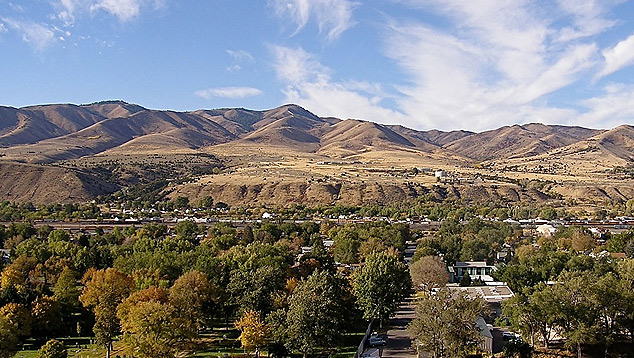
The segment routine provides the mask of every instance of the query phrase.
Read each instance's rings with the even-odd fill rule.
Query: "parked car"
[[[377,336],[370,336],[367,341],[370,347],[377,347],[384,346],[386,345],[386,341],[382,338]]]

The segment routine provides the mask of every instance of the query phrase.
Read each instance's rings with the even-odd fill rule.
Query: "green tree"
[[[175,208],[182,209],[188,208],[189,206],[189,197],[179,196],[173,200],[173,204]]]
[[[380,252],[368,256],[363,267],[355,272],[353,276],[353,292],[359,306],[363,313],[364,319],[379,319],[381,323],[392,315],[406,296],[410,293],[412,286],[411,278],[406,265],[399,261],[398,256],[392,252]]]
[[[65,348],[63,343],[55,339],[51,339],[44,344],[40,349],[37,354],[37,358],[67,358],[68,354]]]
[[[197,205],[198,208],[206,209],[210,209],[213,208],[214,202],[213,198],[210,196],[206,196],[198,200]]]
[[[359,262],[359,254],[360,242],[356,236],[356,232],[344,230],[340,230],[337,234],[334,239],[334,257],[336,262],[347,264],[353,264]]]
[[[512,327],[526,338],[530,340],[532,346],[535,346],[535,336],[539,334],[545,348],[549,348],[549,342],[552,332],[555,328],[557,311],[556,313],[557,302],[554,301],[554,295],[551,287],[541,283],[531,295],[527,296],[521,293],[516,294],[516,295],[503,303],[503,312],[510,320]]]
[[[106,346],[106,357],[110,358],[113,342],[120,329],[120,323],[116,313],[117,307],[129,294],[134,287],[134,282],[128,275],[113,268],[109,268],[104,270],[89,270],[84,276],[83,281],[85,286],[79,298],[80,302],[86,307],[91,308],[95,316],[95,323],[93,330],[97,343]]]
[[[314,352],[317,347],[331,347],[344,332],[344,325],[351,312],[346,309],[345,301],[346,293],[344,289],[344,281],[335,275],[326,271],[317,271],[298,284],[290,298],[288,311],[286,317],[286,346],[290,349],[302,353],[305,358]]]
[[[476,321],[486,310],[486,304],[481,298],[471,298],[461,293],[453,297],[447,289],[443,289],[435,295],[426,295],[417,302],[415,313],[415,317],[408,327],[409,332],[416,342],[419,351],[432,353],[434,358],[456,358],[465,357],[480,341],[480,331],[476,325]]]
[[[74,271],[67,267],[65,267],[57,280],[57,281],[53,288],[54,297],[65,307],[72,309],[78,305],[78,299],[81,292],[78,287]]]

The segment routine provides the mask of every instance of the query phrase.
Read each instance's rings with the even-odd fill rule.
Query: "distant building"
[[[435,177],[438,179],[443,179],[447,178],[447,173],[443,170],[439,170],[435,171]]]
[[[551,225],[547,224],[543,224],[536,227],[536,231],[541,235],[545,237],[549,237],[553,236],[556,231],[556,229]]]
[[[471,279],[474,280],[479,279],[486,282],[491,282],[495,280],[490,276],[492,272],[496,270],[495,266],[488,265],[485,261],[471,261],[469,262],[457,262],[452,266],[448,267],[450,275],[450,282],[456,283],[461,281],[465,274],[468,273]]]

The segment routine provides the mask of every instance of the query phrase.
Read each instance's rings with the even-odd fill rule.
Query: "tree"
[[[269,331],[268,326],[263,321],[257,312],[250,310],[244,312],[240,319],[236,321],[234,325],[241,333],[239,338],[241,342],[242,347],[248,350],[255,350],[256,354],[256,357],[259,357],[259,348],[263,346],[266,342]]]
[[[14,325],[16,335],[20,337],[28,337],[31,332],[32,322],[32,318],[30,310],[22,304],[14,303],[9,303],[0,309],[0,315],[7,319],[8,321]]]
[[[67,267],[65,267],[58,278],[56,283],[53,288],[54,297],[66,308],[71,309],[77,306],[80,293],[80,291],[77,286],[77,282],[75,278],[75,274],[72,270]]]
[[[460,286],[465,287],[471,286],[472,282],[472,280],[468,272],[465,272],[463,276],[460,281]]]
[[[317,347],[329,347],[340,337],[344,330],[343,326],[351,312],[346,309],[345,302],[346,293],[343,287],[344,281],[335,274],[325,271],[315,271],[312,275],[298,284],[290,299],[286,320],[285,331],[287,348],[302,353],[304,357],[314,352]]]
[[[447,289],[443,289],[435,295],[428,295],[419,300],[417,304],[415,317],[408,327],[411,336],[415,338],[418,349],[424,352],[431,352],[434,358],[446,357],[451,358],[465,357],[480,341],[480,331],[476,325],[476,319],[486,311],[486,304],[481,298],[470,298],[462,293],[453,297]]]
[[[448,282],[449,276],[444,261],[439,256],[425,256],[410,264],[409,269],[413,284],[415,288],[430,291],[435,288],[441,288]]]
[[[4,290],[10,287],[14,287],[19,292],[24,292],[24,291],[30,283],[28,274],[36,268],[36,259],[22,255],[15,259],[11,264],[4,268],[0,277],[0,285]]]
[[[63,343],[55,339],[51,339],[44,344],[40,349],[37,354],[37,358],[67,358],[68,354],[65,348]]]
[[[175,281],[169,292],[169,299],[179,315],[191,318],[196,327],[200,329],[206,322],[206,318],[211,318],[212,311],[217,295],[213,286],[205,274],[198,271],[191,271],[184,274]]]
[[[549,348],[549,342],[552,331],[555,329],[555,322],[557,302],[554,301],[554,295],[551,287],[541,283],[536,287],[534,292],[529,296],[519,293],[502,304],[503,312],[510,320],[512,327],[526,338],[529,338],[532,346],[535,346],[535,335],[538,334],[541,338],[545,348]]]
[[[412,286],[411,279],[406,265],[400,262],[396,254],[392,252],[380,252],[368,256],[364,265],[361,269],[357,270],[353,276],[353,292],[359,306],[362,311],[365,319],[380,319],[381,325],[384,320],[389,318],[396,310],[405,297],[409,294]]]
[[[61,326],[61,308],[59,303],[53,296],[40,296],[33,301],[31,309],[33,319],[37,324],[33,326],[33,333],[36,335],[45,337],[57,334]]]
[[[97,343],[105,346],[107,351],[105,357],[109,358],[112,347],[112,343],[119,330],[119,320],[116,314],[117,306],[127,297],[134,287],[134,282],[128,275],[113,268],[109,268],[104,270],[89,270],[84,276],[83,281],[85,286],[79,299],[84,306],[91,308],[95,316],[95,323],[93,330]]]
[[[336,230],[336,235],[334,235],[334,257],[336,262],[347,264],[359,263],[359,251],[360,243],[357,232],[347,228],[346,228]]]
[[[214,200],[211,196],[206,196],[198,200],[197,207],[200,208],[205,209],[209,209],[213,208]]]
[[[19,341],[16,333],[16,329],[15,325],[10,322],[6,317],[0,315],[0,358],[10,358],[14,356],[17,351]]]
[[[554,308],[556,313],[555,318],[556,325],[560,328],[560,333],[566,340],[566,347],[577,350],[577,356],[581,358],[582,354],[582,345],[594,342],[597,334],[597,329],[596,324],[598,307],[592,301],[592,295],[593,285],[597,282],[598,278],[591,272],[564,272],[559,276],[558,283],[552,286],[553,300],[558,305]]]
[[[190,341],[196,334],[196,328],[193,317],[187,316],[177,310],[170,302],[169,291],[163,288],[152,286],[147,289],[135,292],[123,301],[117,309],[117,316],[121,322],[121,329],[123,333],[123,341],[126,352],[130,355],[141,358],[149,358],[153,357],[162,358],[173,357],[180,350],[186,347]]]

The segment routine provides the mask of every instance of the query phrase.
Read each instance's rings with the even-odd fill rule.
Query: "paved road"
[[[382,356],[386,358],[411,358],[417,356],[417,352],[412,346],[407,327],[414,317],[414,307],[410,298],[404,301],[388,324],[390,328],[387,333],[387,345],[383,351]],[[404,260],[409,265],[416,248],[416,242],[408,242],[404,254]]]
[[[407,326],[414,317],[414,308],[409,299],[401,305],[393,318],[389,321],[390,328],[387,333],[387,344],[382,355],[385,358],[411,358],[417,356],[416,350],[412,347],[410,338],[407,330]]]

